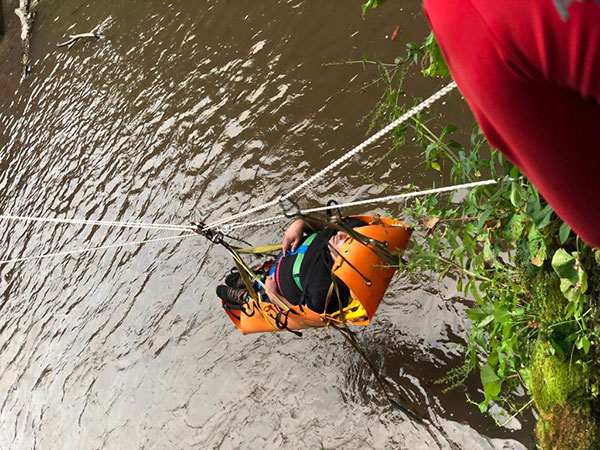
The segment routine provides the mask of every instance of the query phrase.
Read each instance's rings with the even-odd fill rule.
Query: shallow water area
[[[213,292],[232,264],[225,251],[197,236],[177,237],[178,232],[0,221],[0,259],[5,259],[174,236],[174,239],[89,253],[8,264],[0,267],[0,449],[312,448],[509,449],[533,448],[531,415],[502,430],[465,400],[465,392],[478,401],[483,395],[475,378],[466,388],[444,394],[435,381],[461,362],[460,347],[468,325],[463,311],[471,304],[457,294],[451,280],[440,286],[432,280],[401,277],[394,281],[371,326],[356,330],[362,346],[384,375],[418,408],[432,415],[429,429],[389,406],[368,367],[333,329],[308,331],[300,339],[288,333],[241,336],[222,311]],[[0,101],[0,214],[141,222],[183,225],[198,217],[210,222],[270,200],[288,191],[365,139],[365,127],[356,124],[381,94],[376,89],[360,90],[376,73],[357,65],[323,66],[330,62],[361,59],[363,54],[389,61],[405,53],[404,42],[422,40],[428,31],[418,4],[407,6],[391,1],[361,19],[359,2],[315,2],[295,0],[272,2],[189,2],[41,0],[34,32],[32,77],[20,86],[14,65],[0,69],[4,87]],[[342,202],[381,194],[382,186],[366,185],[357,172],[362,169],[397,189],[411,181],[425,189],[433,181],[421,164],[420,150],[410,145],[387,164],[373,165],[388,147],[384,141],[303,193],[302,205],[317,206],[332,198]],[[244,230],[239,236],[256,244],[276,243],[286,224]],[[456,91],[435,110],[468,124],[471,119]],[[70,49],[55,47],[71,34],[88,32],[99,25],[103,38],[79,41]],[[426,97],[444,83],[410,80],[410,95]],[[1,53],[16,35],[12,18]],[[401,27],[397,40],[389,40],[397,24]],[[400,216],[399,205],[384,205]],[[348,212],[386,212],[382,208]]]

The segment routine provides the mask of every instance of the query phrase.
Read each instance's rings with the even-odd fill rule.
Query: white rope
[[[392,131],[397,127],[420,112],[428,108],[434,103],[456,87],[456,83],[454,81],[443,88],[418,105],[412,108],[400,117],[357,146],[340,158],[314,175],[286,194],[274,200],[248,210],[214,222],[207,225],[204,230],[209,230],[265,209],[275,206],[280,202],[288,199],[302,190],[329,172],[384,136]]]
[[[351,202],[329,206],[324,206],[301,210],[300,213],[305,214],[339,208],[344,208],[369,204],[374,203],[381,203],[391,201],[400,200],[428,195],[432,195],[459,190],[464,189],[470,189],[475,187],[496,184],[503,180],[491,179],[444,187],[430,189],[423,191],[412,192],[375,198]],[[279,215],[264,219],[259,220],[252,222],[242,223],[238,223],[223,227],[222,231],[226,234],[238,229],[249,227],[276,223],[288,218],[284,215]]]
[[[219,227],[226,234],[235,229],[277,222],[287,217],[282,215],[260,220],[254,222],[222,226],[235,220],[276,205],[282,201],[287,200],[330,172],[405,122],[433,104],[456,87],[456,83],[452,82],[413,108],[334,162],[309,178],[286,194],[274,200],[241,213],[214,222],[206,226],[204,230],[208,230]],[[34,217],[11,215],[0,215],[0,220],[8,220],[30,222],[53,223],[77,225],[91,225],[111,227],[132,228],[158,230],[183,231],[191,228],[186,225],[177,225],[93,220]],[[89,252],[162,241],[195,235],[195,233],[188,233],[182,235],[97,247],[5,260],[0,260],[0,265],[31,260]],[[458,189],[462,187],[450,187],[416,193],[402,194],[398,196],[391,196],[339,205],[336,207],[345,207],[392,200],[448,190]],[[301,212],[306,213],[326,210],[330,207],[321,207],[306,210]]]
[[[421,103],[410,110],[337,160],[309,178],[286,194],[274,200],[241,213],[217,221],[207,225],[204,229],[209,230],[262,210],[275,206],[280,202],[290,198],[346,161],[393,130],[397,127],[423,110],[429,108],[431,105],[456,87],[456,83],[452,82]],[[30,222],[52,223],[78,225],[91,225],[111,227],[132,228],[156,230],[181,231],[190,229],[189,225],[173,225],[165,224],[91,220],[77,219],[67,219],[19,216],[6,214],[0,216],[0,220],[8,220]],[[264,219],[256,223],[270,223],[270,219]],[[231,227],[223,227],[227,230],[235,229]],[[241,228],[244,225],[236,225]]]
[[[141,241],[129,242],[89,248],[66,251],[26,257],[4,260],[0,261],[0,265],[19,262],[34,260],[45,258],[70,255],[79,253],[83,253],[101,250],[106,250],[110,249],[143,244],[163,241],[182,238],[194,235],[197,236],[197,234],[192,232],[175,236],[151,239]]]
[[[55,218],[33,217],[10,215],[0,215],[0,220],[9,220],[31,222],[58,223],[62,224],[83,225],[94,225],[111,227],[132,228],[175,231],[189,230],[191,226],[181,225],[155,224],[149,223],[122,222],[112,221],[87,220],[79,219],[63,219]]]

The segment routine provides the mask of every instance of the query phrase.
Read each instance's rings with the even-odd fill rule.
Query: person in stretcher
[[[291,224],[283,235],[282,250],[268,272],[263,282],[266,289],[262,292],[274,303],[280,301],[290,308],[299,305],[305,306],[317,313],[331,313],[339,310],[340,305],[347,306],[350,296],[349,288],[340,280],[336,279],[336,286],[327,304],[327,298],[332,282],[332,266],[340,253],[343,244],[348,237],[348,233],[330,228],[317,229],[314,225],[308,226],[301,218]],[[217,296],[227,305],[240,305],[245,303],[249,294],[237,270],[233,269],[225,278],[225,285],[218,286],[216,290]],[[346,218],[344,225],[351,228],[363,226],[364,222],[356,218]]]

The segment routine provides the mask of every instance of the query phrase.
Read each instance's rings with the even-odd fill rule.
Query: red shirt
[[[532,182],[561,218],[585,241],[596,248],[600,246],[600,7],[595,0],[584,0],[580,2],[560,2],[566,8],[559,13],[553,0],[425,0],[425,10],[456,83],[469,104],[490,144],[507,156]]]

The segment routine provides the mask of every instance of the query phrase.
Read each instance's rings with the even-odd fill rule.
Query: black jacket
[[[326,298],[332,282],[332,272],[333,260],[328,245],[329,239],[336,234],[337,230],[327,228],[320,231],[309,246],[300,267],[300,283],[303,289],[301,292],[292,276],[294,263],[299,255],[288,255],[280,259],[278,269],[279,275],[278,279],[281,292],[288,301],[295,305],[301,304],[318,313],[323,313],[325,309]],[[350,295],[349,289],[340,279],[336,278],[336,282],[339,293],[339,300],[334,289],[327,308],[327,312],[331,313],[339,310],[340,300],[343,307],[347,306]],[[346,225],[353,227],[364,225],[362,221],[350,218]],[[302,240],[304,241],[308,235]]]

